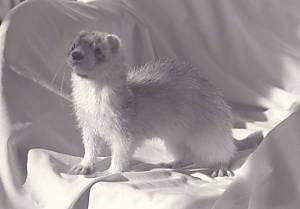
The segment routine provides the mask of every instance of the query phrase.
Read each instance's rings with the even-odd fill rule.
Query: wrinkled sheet
[[[19,5],[8,14],[0,28],[1,89],[0,111],[0,209],[23,209],[110,208],[177,208],[183,209],[202,208],[226,209],[233,208],[265,209],[274,208],[294,209],[300,208],[299,162],[300,114],[298,110],[300,86],[299,56],[300,2],[296,0],[224,0],[220,1],[202,0],[124,0],[120,1],[106,0],[79,2],[52,0],[33,0]],[[123,39],[128,65],[139,65],[153,59],[171,57],[187,61],[202,70],[204,74],[222,90],[234,113],[235,121],[234,136],[238,139],[244,139],[244,150],[239,151],[232,165],[236,172],[236,177],[211,179],[204,168],[186,168],[175,170],[158,167],[154,163],[171,160],[161,143],[153,140],[137,151],[131,172],[106,176],[101,172],[109,166],[110,157],[98,157],[97,172],[89,176],[75,176],[67,174],[68,169],[79,161],[83,153],[80,136],[71,106],[70,97],[70,72],[65,62],[68,45],[79,30],[100,30],[118,34]],[[266,137],[252,154],[259,131]]]

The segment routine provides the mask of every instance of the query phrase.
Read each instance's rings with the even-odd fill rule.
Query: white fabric
[[[258,209],[271,208],[299,208],[300,185],[298,179],[300,172],[298,163],[299,155],[299,131],[300,113],[296,111],[300,93],[299,50],[300,2],[296,0],[224,0],[220,1],[202,0],[124,0],[120,1],[102,0],[87,3],[55,0],[34,0],[22,4],[13,10],[6,18],[0,28],[1,88],[0,125],[0,205],[2,209],[15,208],[53,208],[57,209],[74,208],[188,208],[252,208]],[[136,153],[137,160],[131,172],[110,176],[102,176],[101,171],[109,165],[109,158],[100,158],[96,173],[91,176],[72,176],[65,173],[72,165],[79,161],[83,153],[80,136],[71,108],[69,73],[65,60],[70,42],[79,30],[98,30],[116,33],[122,38],[126,53],[127,62],[135,66],[156,58],[176,57],[190,62],[201,69],[223,92],[232,106],[236,120],[235,137],[242,138],[253,132],[260,130],[269,135],[241,168],[236,170],[237,175],[233,178],[221,178],[214,180],[205,175],[205,171],[190,168],[174,171],[156,167],[146,162],[168,161],[169,157],[159,143],[151,142]],[[251,150],[246,150],[238,153],[233,164],[233,168],[239,168]]]
[[[4,18],[8,11],[21,2],[21,0],[1,0],[0,3],[0,21]]]

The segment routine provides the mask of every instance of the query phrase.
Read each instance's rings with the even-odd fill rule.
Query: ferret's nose
[[[79,61],[83,59],[84,57],[83,53],[82,53],[79,51],[73,51],[71,55],[74,60]]]

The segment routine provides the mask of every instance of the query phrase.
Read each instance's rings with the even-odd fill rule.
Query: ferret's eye
[[[96,55],[101,55],[102,53],[102,52],[101,48],[96,48],[95,47],[94,52]]]
[[[74,50],[76,46],[74,43],[70,49],[70,52]]]
[[[101,62],[105,61],[105,56],[101,48],[97,47],[99,48],[95,48],[94,51],[96,58],[97,56],[98,61],[102,61]]]

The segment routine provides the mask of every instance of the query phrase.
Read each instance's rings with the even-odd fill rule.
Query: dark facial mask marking
[[[101,62],[105,61],[105,55],[101,48],[100,47],[96,47],[94,50],[94,54],[98,61]]]

